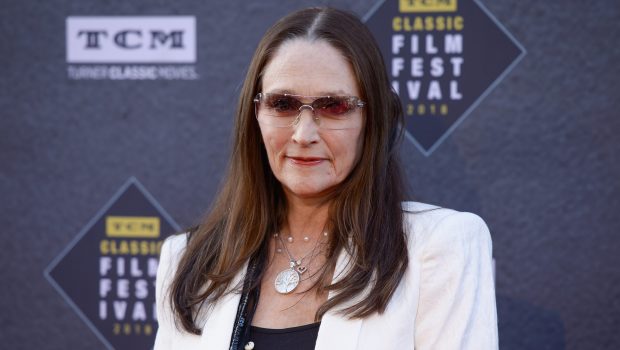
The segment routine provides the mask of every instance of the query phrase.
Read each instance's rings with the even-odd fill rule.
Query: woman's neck
[[[287,221],[283,229],[296,240],[306,237],[313,241],[321,236],[325,230],[328,216],[329,205],[323,201],[294,197],[288,199]]]

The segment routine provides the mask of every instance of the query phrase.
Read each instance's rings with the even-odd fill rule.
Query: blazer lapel
[[[207,311],[206,321],[202,331],[201,340],[201,348],[209,350],[225,350],[229,349],[233,327],[235,322],[236,314],[241,295],[240,293],[232,292],[226,294],[221,300],[216,303],[213,308]],[[247,262],[240,270],[235,277],[232,282],[229,290],[242,283],[247,269]]]
[[[363,320],[361,319],[351,319],[338,313],[338,310],[343,309],[359,300],[359,297],[335,308],[327,312],[322,318],[316,343],[315,350],[326,350],[330,349],[349,350],[356,349]],[[332,282],[333,283],[342,278],[350,267],[349,265],[351,257],[344,248],[339,255]],[[330,292],[329,298],[333,297],[333,292]]]

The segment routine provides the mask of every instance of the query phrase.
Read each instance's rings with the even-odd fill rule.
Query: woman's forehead
[[[359,87],[351,65],[338,49],[324,40],[293,39],[284,43],[277,49],[272,58],[266,65],[262,78],[262,84],[263,92],[284,92],[303,95],[326,95],[330,94],[349,95],[359,95]]]

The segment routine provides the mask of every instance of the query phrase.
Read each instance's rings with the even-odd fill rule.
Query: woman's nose
[[[293,141],[300,144],[305,145],[313,143],[318,142],[319,138],[319,126],[320,120],[316,116],[312,108],[302,108],[293,126],[294,132],[292,137]]]

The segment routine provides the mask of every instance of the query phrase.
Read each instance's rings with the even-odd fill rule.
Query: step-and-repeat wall
[[[3,253],[0,344],[7,349],[151,349],[156,329],[154,282],[162,239],[199,221],[211,202],[223,176],[230,145],[233,115],[245,70],[261,36],[275,20],[296,9],[324,4],[352,11],[365,21],[379,42],[393,86],[403,101],[406,135],[400,150],[413,199],[480,214],[492,230],[501,349],[616,349],[620,347],[620,288],[618,217],[620,210],[620,121],[620,49],[614,40],[620,33],[620,7],[615,1],[579,2],[436,0],[294,1],[265,0],[254,2],[204,1],[155,2],[139,0],[124,2],[95,1],[5,2],[1,17],[0,180]]]

